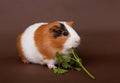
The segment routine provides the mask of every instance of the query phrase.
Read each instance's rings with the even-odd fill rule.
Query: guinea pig
[[[57,22],[45,23],[36,23],[28,27],[23,33],[18,36],[17,40],[17,44],[19,55],[19,56],[25,64],[26,63],[32,63],[44,65],[47,65],[49,69],[53,69],[57,67],[55,65],[56,63],[56,55],[55,57],[56,52],[59,52],[62,56],[66,56],[70,54],[71,54],[71,48],[75,48],[79,46],[80,42],[80,37],[77,33],[72,27],[73,26],[73,22],[69,21],[70,22],[59,21],[55,21]]]

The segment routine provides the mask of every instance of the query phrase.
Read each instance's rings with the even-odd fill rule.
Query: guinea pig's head
[[[56,48],[57,49],[61,49],[61,53],[63,54],[67,54],[71,53],[71,49],[70,51],[71,48],[75,48],[79,46],[80,42],[80,37],[77,33],[72,27],[73,26],[73,22],[64,22],[58,21],[56,22],[48,23],[49,27],[49,37],[51,38],[48,38],[51,43],[50,43],[52,47]]]

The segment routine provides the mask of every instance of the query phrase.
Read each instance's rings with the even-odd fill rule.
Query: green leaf
[[[59,68],[55,68],[54,71],[54,73],[59,74],[64,74],[68,72],[68,70],[63,69]]]
[[[63,60],[65,60],[65,62],[70,62],[71,61],[71,57],[67,57]]]
[[[71,65],[66,62],[62,63],[62,66],[67,69],[68,68],[72,68]]]
[[[72,60],[68,63],[71,65],[73,65],[77,62],[73,60],[73,58],[70,59]]]
[[[80,58],[79,57],[77,53],[74,49],[71,49],[71,50],[73,57],[67,57],[64,59],[62,55],[59,54],[59,52],[56,52],[56,56],[58,65],[58,68],[54,69],[54,73],[59,74],[64,74],[68,72],[68,70],[65,70],[69,68],[72,69],[79,71],[82,69],[93,79],[95,79],[95,77],[84,67],[82,63],[82,59]],[[62,68],[63,68],[63,69],[62,70]]]
[[[60,52],[56,52],[57,61],[59,64],[63,62],[64,60],[64,58],[58,53]]]

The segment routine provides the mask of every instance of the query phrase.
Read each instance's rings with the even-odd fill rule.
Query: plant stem
[[[82,63],[78,62],[82,69],[93,79],[95,79],[95,77],[83,66]]]
[[[75,59],[77,59],[76,55],[73,49],[71,49],[72,52]]]
[[[81,63],[79,58],[73,49],[71,49],[73,55],[75,59],[72,59],[77,62],[82,69],[93,79],[95,79],[95,77],[82,65],[82,61]]]

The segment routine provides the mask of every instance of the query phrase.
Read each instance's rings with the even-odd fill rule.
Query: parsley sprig
[[[72,55],[74,56],[70,57],[63,58],[63,56],[58,53],[60,52],[56,52],[57,61],[58,67],[54,69],[54,73],[59,74],[63,74],[67,73],[70,69],[73,70],[80,71],[82,68],[86,73],[86,75],[87,73],[89,77],[93,79],[95,79],[95,77],[84,67],[82,63],[82,60],[79,56],[78,58],[77,52],[73,49],[71,49]]]

